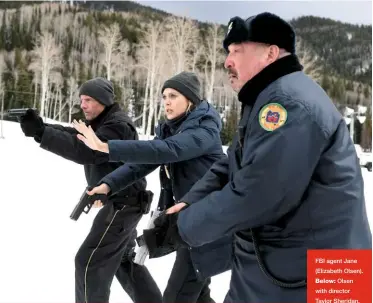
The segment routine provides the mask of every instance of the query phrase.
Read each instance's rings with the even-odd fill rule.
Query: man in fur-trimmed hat
[[[148,212],[151,201],[151,193],[146,190],[146,180],[143,178],[133,184],[120,191],[114,196],[109,198],[96,216],[88,235],[76,254],[75,261],[75,298],[77,303],[109,302],[110,288],[114,276],[115,276],[134,303],[149,302],[162,302],[162,295],[156,283],[145,266],[138,265],[133,262],[133,251],[135,246],[136,228],[143,215]],[[106,175],[123,164],[120,162],[108,162],[105,154],[93,151],[77,138],[77,131],[71,127],[66,127],[56,124],[45,124],[34,110],[29,110],[21,119],[21,128],[27,137],[33,137],[40,147],[73,162],[83,165],[88,186],[93,186]],[[86,118],[86,124],[90,125],[98,137],[105,142],[109,140],[138,140],[138,135],[136,129],[131,120],[114,100],[114,91],[112,83],[105,78],[97,77],[82,84],[79,90],[80,106]]]
[[[174,213],[180,211],[172,236],[192,247],[198,247],[230,235],[234,237],[234,260],[229,291],[224,302],[267,303],[307,303],[307,249],[320,249],[319,258],[327,258],[323,249],[372,249],[371,233],[366,211],[363,178],[357,155],[344,119],[322,88],[304,73],[295,52],[295,34],[289,23],[272,13],[262,13],[244,20],[238,17],[230,19],[224,45],[227,55],[224,67],[228,70],[232,87],[238,92],[238,99],[242,106],[241,117],[236,135],[228,151],[228,158],[215,163],[201,180],[174,206],[166,212],[175,219]],[[339,258],[349,258],[340,252]],[[315,294],[310,290],[310,298]]]

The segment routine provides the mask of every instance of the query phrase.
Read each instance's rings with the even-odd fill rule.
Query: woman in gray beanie
[[[165,210],[179,201],[208,170],[213,163],[225,156],[222,150],[220,135],[222,124],[218,112],[206,101],[202,99],[199,79],[195,74],[190,72],[181,72],[165,82],[162,89],[162,94],[164,106],[165,121],[156,128],[156,140],[113,140],[105,143],[100,141],[91,130],[83,124],[74,123],[76,129],[82,134],[77,136],[91,149],[100,151],[108,154],[108,161],[123,161],[125,164],[102,179],[98,184],[89,194],[99,193],[112,195],[160,167],[160,175],[161,191],[157,210]],[[232,245],[231,238],[225,238],[204,246],[193,248],[181,245],[176,248],[176,258],[170,278],[163,296],[163,302],[173,303],[214,302],[210,295],[209,285],[211,281],[210,277],[230,269],[232,253]],[[170,252],[162,252],[161,255],[149,257],[158,257]]]

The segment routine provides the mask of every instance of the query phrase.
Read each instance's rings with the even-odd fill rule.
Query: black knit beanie
[[[191,72],[187,72],[183,71],[169,79],[165,82],[162,88],[162,93],[167,88],[171,88],[176,90],[182,94],[196,106],[198,106],[201,102],[200,82],[196,74]]]
[[[90,96],[96,100],[100,103],[106,106],[110,106],[110,105],[114,104],[114,91],[113,87],[112,82],[102,77],[98,77],[87,81],[81,85],[79,92],[79,96],[84,95]]]
[[[266,12],[247,18],[249,19],[244,20],[239,17],[231,18],[228,24],[228,30],[225,38],[223,42],[223,45],[226,51],[228,51],[228,46],[233,43],[252,42],[263,43],[265,44],[276,45],[280,48],[282,48],[294,55],[296,50],[295,48],[296,36],[293,27],[287,22],[275,14]]]

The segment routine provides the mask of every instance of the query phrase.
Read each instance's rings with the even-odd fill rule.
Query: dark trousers
[[[109,203],[103,207],[98,213],[94,220],[90,232],[78,251],[75,258],[75,283],[76,303],[105,303],[109,302],[110,288],[115,275],[124,289],[133,301],[137,303],[157,303],[162,302],[162,295],[156,283],[145,266],[140,266],[132,262],[130,253],[135,246],[136,231],[136,227],[142,216],[138,207],[126,206],[118,208]]]
[[[176,258],[163,298],[163,303],[210,303],[215,301],[210,296],[210,291],[209,286],[211,282],[210,278],[203,281],[198,280],[194,270],[189,249],[183,248],[176,251]]]

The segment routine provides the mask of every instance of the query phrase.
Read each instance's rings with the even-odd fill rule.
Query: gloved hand
[[[178,213],[166,214],[166,211],[159,216],[159,217],[155,219],[154,224],[156,229],[157,228],[166,229],[164,243],[177,248],[182,247],[188,247],[188,246],[182,239],[179,233],[179,232],[177,224],[178,217]]]
[[[41,141],[41,138],[44,132],[45,127],[44,123],[42,119],[34,110],[30,109],[28,109],[25,115],[21,116],[20,121],[21,128],[25,135],[25,136],[30,137],[34,137],[36,141]]]
[[[155,227],[151,229],[147,229],[143,231],[142,237],[147,246],[149,250],[149,258],[158,258],[166,255],[175,251],[181,247],[189,247],[182,239],[179,234],[177,224],[177,213],[172,214],[168,215],[165,211],[159,215],[159,217],[154,220]]]

